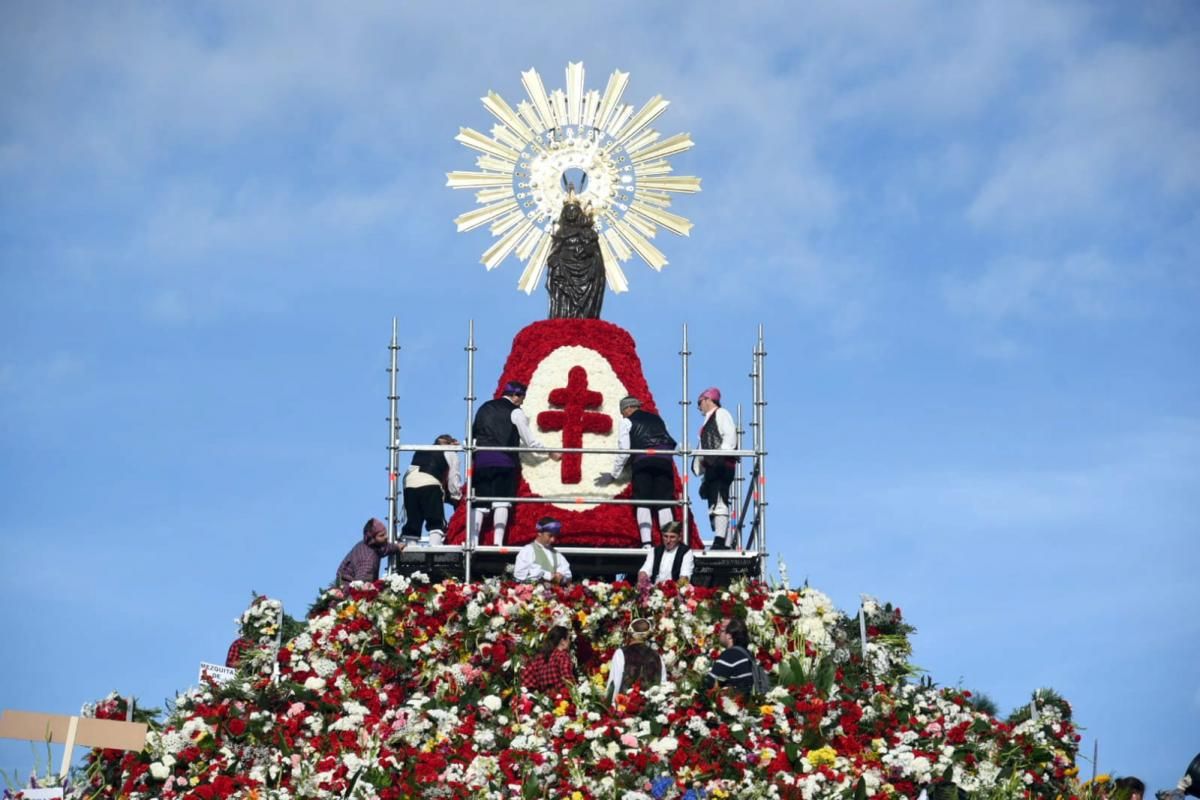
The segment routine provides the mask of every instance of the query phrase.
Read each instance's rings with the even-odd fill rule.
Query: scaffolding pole
[[[467,583],[471,582],[471,559],[477,536],[475,528],[472,497],[473,493],[473,459],[475,443],[472,433],[474,417],[474,403],[476,399],[474,385],[474,357],[476,350],[474,331],[474,319],[469,321],[468,342],[465,348],[467,355],[467,393],[465,397],[466,407],[464,442],[465,482],[465,504],[464,576]]]
[[[682,420],[681,443],[680,448],[682,457],[681,472],[682,501],[681,518],[682,534],[685,540],[689,537],[690,501],[690,480],[691,474],[689,452],[689,409],[690,405],[689,384],[689,358],[691,354],[688,342],[688,329],[685,322],[682,327],[682,347],[680,353],[682,368],[682,397],[680,401]]]
[[[398,412],[398,393],[397,389],[398,367],[398,325],[397,318],[393,317],[391,339],[389,347],[389,399],[388,492],[387,501],[388,505],[387,522],[388,540],[393,543],[397,541],[397,526],[399,514],[398,502],[400,427]],[[395,569],[394,557],[389,560],[389,573]]]
[[[745,478],[742,458],[737,458],[735,465],[735,477],[731,489],[729,506],[731,514],[729,525],[740,549],[742,541],[742,523],[743,515],[740,500],[744,493],[743,487]],[[739,402],[736,407],[735,448],[741,450],[744,429],[743,424],[743,405]]]
[[[764,565],[766,552],[767,518],[767,507],[765,459],[766,455],[765,440],[765,414],[767,402],[765,398],[765,380],[764,371],[766,354],[763,325],[759,323],[755,354],[755,401],[758,406],[758,421],[756,451],[756,459],[758,476],[756,490],[758,497],[758,506],[757,547],[760,557],[760,577],[763,577],[762,569]]]

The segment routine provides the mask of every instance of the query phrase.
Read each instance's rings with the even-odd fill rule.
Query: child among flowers
[[[552,694],[566,689],[574,680],[574,672],[568,650],[569,644],[568,628],[558,625],[550,630],[540,650],[524,667],[521,677],[521,683],[526,689]]]

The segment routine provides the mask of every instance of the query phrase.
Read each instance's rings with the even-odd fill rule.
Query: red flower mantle
[[[641,399],[645,410],[657,414],[657,408],[644,376],[632,336],[620,327],[601,320],[577,319],[554,319],[532,323],[517,334],[493,396],[499,398],[503,386],[510,381],[529,383],[536,369],[546,357],[559,348],[569,346],[589,348],[605,357],[628,393]],[[634,506],[626,505],[601,505],[583,512],[547,503],[516,503],[510,514],[506,543],[519,546],[533,539],[535,521],[542,516],[553,516],[563,523],[560,545],[634,547],[639,545]],[[552,402],[566,406],[570,400],[584,411],[597,405],[598,401],[582,384],[573,368],[568,385],[552,395]],[[560,410],[525,407],[526,412],[539,430],[562,430],[565,417]],[[461,503],[449,523],[447,543],[458,544],[465,540],[465,506]],[[564,447],[580,446],[570,441],[585,432],[605,432],[604,421],[586,415],[579,431],[565,431]],[[579,458],[564,458],[564,477],[570,484],[580,479],[585,487],[589,477],[577,475]],[[693,549],[703,546],[693,517],[689,522],[689,539]],[[520,479],[518,497],[536,497],[526,480]],[[685,483],[675,468],[675,498],[681,498]],[[491,543],[490,517],[481,534],[481,543]],[[615,497],[630,498],[632,487],[626,487]]]

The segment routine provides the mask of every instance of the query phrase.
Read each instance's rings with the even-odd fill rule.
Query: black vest
[[[700,450],[721,450],[722,437],[717,422],[717,415],[720,411],[719,407],[707,419],[700,432]],[[704,456],[701,462],[706,466],[718,465],[722,462],[732,467],[736,466],[737,460],[729,457],[711,456]]]
[[[715,450],[720,449],[722,437],[717,424],[717,415],[720,411],[714,411],[709,417],[701,429],[700,439],[701,449],[706,450]]]
[[[653,649],[643,643],[636,643],[622,647],[625,661],[621,684],[617,691],[624,694],[636,683],[640,684],[643,690],[659,684],[662,674],[660,657]]]
[[[473,423],[472,433],[477,445],[514,447],[520,445],[520,434],[511,419],[512,411],[518,407],[505,397],[501,397],[486,402],[479,407]],[[514,452],[503,453],[515,466],[519,454]]]
[[[671,570],[671,576],[672,580],[678,581],[680,576],[683,561],[688,548],[681,543],[676,549],[674,560]],[[652,570],[650,577],[652,582],[657,582],[657,578],[661,565],[662,559],[665,553],[665,549],[662,544],[654,548],[654,556]]]
[[[418,467],[419,471],[426,473],[434,477],[444,486],[446,485],[449,466],[444,453],[431,451],[418,451],[413,455],[412,465]]]
[[[638,410],[630,415],[629,419],[631,424],[630,437],[630,449],[636,449],[675,450],[676,442],[669,434],[661,417],[646,411]],[[644,458],[646,454],[634,454],[633,459]]]

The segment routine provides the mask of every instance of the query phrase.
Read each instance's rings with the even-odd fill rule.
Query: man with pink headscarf
[[[388,527],[378,518],[371,518],[364,525],[362,539],[348,553],[339,566],[336,575],[336,583],[341,586],[360,581],[378,581],[382,559],[399,553],[405,549],[405,544],[389,542]]]
[[[694,474],[702,477],[699,493],[708,503],[710,522],[714,536],[712,549],[732,549],[734,545],[733,537],[734,531],[730,529],[729,491],[736,474],[737,458],[707,455],[693,459],[692,466]],[[721,406],[721,393],[718,387],[709,387],[699,394],[698,408],[705,416],[699,432],[699,450],[735,450],[737,446],[737,433],[731,414]]]

